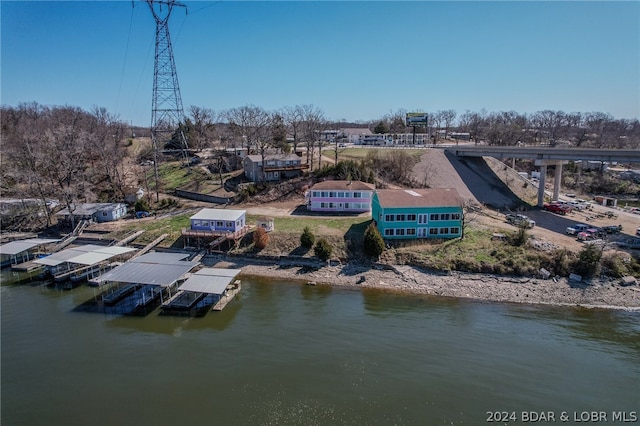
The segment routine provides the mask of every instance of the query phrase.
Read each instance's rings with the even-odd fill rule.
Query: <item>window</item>
[[[415,236],[416,234],[416,229],[414,228],[409,228],[407,229],[406,230],[406,235]]]
[[[346,193],[342,192],[338,192],[337,195],[339,198],[344,198],[345,195],[344,194]]]
[[[106,217],[107,216],[107,212],[103,211],[102,214],[103,217]]]
[[[451,219],[454,220],[460,220],[461,218],[461,214],[459,213],[452,213],[451,215]]]
[[[326,191],[322,191],[321,193],[321,197],[326,198],[328,193]]]
[[[229,228],[233,228],[234,225],[233,222],[229,221],[227,222],[226,223],[226,227]]]
[[[405,217],[407,217],[403,214],[400,214],[396,215],[396,220],[399,221],[405,221]]]
[[[334,198],[336,197],[336,192],[332,191],[330,192],[329,193],[329,197]]]
[[[329,208],[335,208],[335,203],[331,202],[329,204]]]
[[[438,229],[436,228],[429,228],[429,234],[432,235],[437,235],[438,233]]]
[[[393,215],[385,215],[385,221],[388,222],[393,222],[395,220],[395,216]]]
[[[414,214],[408,214],[407,217],[407,221],[416,221],[416,215]]]
[[[448,234],[449,232],[449,228],[440,228],[439,233],[442,234]]]
[[[386,236],[392,236],[394,235],[393,231],[395,230],[391,229],[385,229],[384,234]]]
[[[344,203],[344,205],[345,209],[349,209],[350,208],[350,204],[347,202],[348,203]]]
[[[326,208],[326,204],[328,203],[322,202],[320,204],[321,209],[322,208]]]
[[[353,198],[362,198],[362,194],[359,192],[354,192],[353,194]]]
[[[320,196],[320,192],[318,191],[313,191],[312,194],[313,197],[318,197]]]
[[[427,215],[425,214],[421,214],[419,215],[418,216],[418,223],[422,224],[427,223]]]
[[[430,219],[431,221],[435,221],[439,220],[439,215],[437,214],[430,214],[429,220]]]
[[[460,232],[460,228],[458,227],[453,227],[451,228],[450,229],[450,234],[459,234]]]
[[[220,227],[219,228],[223,227],[223,222],[221,221],[216,221],[216,227]]]
[[[440,220],[448,220],[450,219],[450,215],[449,213],[445,213],[440,215]]]
[[[396,235],[405,235],[405,229],[396,229]]]

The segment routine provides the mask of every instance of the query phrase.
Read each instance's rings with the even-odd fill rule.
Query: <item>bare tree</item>
[[[448,136],[449,130],[453,124],[455,120],[457,114],[455,110],[450,109],[448,110],[440,111],[440,112],[445,129],[445,138]]]
[[[189,127],[189,140],[190,148],[201,150],[213,146],[213,142],[217,137],[215,123],[216,115],[214,111],[208,108],[191,105],[189,109]]]

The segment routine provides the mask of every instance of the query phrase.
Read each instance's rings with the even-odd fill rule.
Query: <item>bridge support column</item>
[[[547,168],[546,162],[542,164],[540,164],[540,172],[539,183],[538,196],[537,203],[538,207],[542,207],[544,203],[545,188],[545,184]]]
[[[557,162],[555,166],[554,184],[553,195],[553,200],[559,200],[559,196],[561,180],[562,176],[562,162]]]
[[[535,165],[540,167],[540,174],[537,206],[542,207],[544,203],[545,187],[545,180],[548,165],[555,165],[554,184],[552,200],[558,200],[559,198],[562,174],[562,166],[568,163],[568,161],[549,160],[536,160]]]

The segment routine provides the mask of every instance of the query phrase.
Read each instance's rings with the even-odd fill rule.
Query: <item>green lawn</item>
[[[340,217],[336,218],[318,217],[307,217],[303,218],[289,217],[275,217],[275,232],[284,233],[301,234],[306,225],[315,233],[324,228],[329,228],[345,234],[353,225],[361,224],[365,222],[369,222],[371,218],[361,217]],[[247,215],[247,223],[254,224],[259,215]]]
[[[338,150],[338,160],[358,160],[366,158],[369,152],[377,152],[380,156],[384,156],[393,151],[392,149],[374,148],[343,148]],[[402,149],[401,151],[417,159],[426,151],[423,149]],[[335,156],[335,150],[332,149],[323,150],[323,155],[334,160]]]

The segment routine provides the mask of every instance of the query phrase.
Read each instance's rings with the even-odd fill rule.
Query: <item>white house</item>
[[[190,229],[194,231],[224,232],[235,232],[244,230],[246,223],[246,210],[222,209],[208,208],[204,208],[190,218]]]
[[[371,201],[373,192],[375,188],[373,184],[358,181],[336,180],[329,180],[317,183],[310,188],[305,195],[307,209],[311,211],[332,213],[343,212],[358,213],[369,212],[371,209]]]
[[[106,222],[118,220],[127,214],[127,208],[125,203],[85,203],[73,205],[71,213],[67,207],[56,214],[59,216],[63,216],[65,220],[70,220],[72,215],[75,220],[88,220],[96,222]]]

